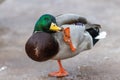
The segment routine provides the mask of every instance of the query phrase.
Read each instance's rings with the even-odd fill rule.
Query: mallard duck
[[[39,62],[44,61],[51,59],[53,60],[57,60],[59,67],[59,71],[55,72],[49,73],[50,76],[54,76],[58,77],[67,76],[69,73],[64,69],[62,65],[61,60],[65,59],[70,58],[79,54],[80,52],[91,49],[98,41],[100,39],[96,39],[96,38],[99,34],[100,33],[99,29],[101,28],[100,25],[96,24],[93,24],[87,21],[86,18],[82,17],[79,16],[81,15],[71,14],[66,14],[60,15],[56,17],[50,14],[45,14],[41,16],[36,23],[34,29],[32,36],[29,38],[25,46],[26,52],[29,57],[34,60]]]

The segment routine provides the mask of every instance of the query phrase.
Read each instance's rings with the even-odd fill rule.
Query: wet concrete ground
[[[6,0],[0,4],[0,80],[120,80],[120,42],[119,44],[120,38],[119,36],[120,32],[120,26],[119,28],[120,20],[120,1],[118,0],[111,0],[107,1],[103,0]],[[26,40],[31,36],[34,25],[36,21],[39,17],[41,15],[45,13],[50,13],[56,15],[67,13],[75,13],[85,17],[92,22],[98,23],[102,25],[102,30],[106,30],[108,34],[107,38],[100,41],[96,44],[94,48],[88,51],[83,52],[77,56],[70,59],[67,59],[63,61],[63,66],[67,69],[70,74],[69,76],[62,78],[49,77],[47,74],[52,71],[56,71],[58,66],[56,61],[52,61],[52,60],[40,63],[33,61],[29,58],[28,57],[25,52],[24,47]],[[0,0],[0,2],[2,1],[4,0]]]

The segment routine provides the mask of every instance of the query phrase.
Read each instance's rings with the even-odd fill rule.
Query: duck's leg
[[[56,61],[58,62],[59,67],[59,71],[50,73],[49,72],[49,76],[62,77],[69,75],[68,74],[68,73],[63,67],[61,63],[61,60]]]

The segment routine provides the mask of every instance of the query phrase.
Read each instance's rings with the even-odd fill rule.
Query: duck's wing
[[[56,19],[58,26],[60,26],[66,24],[72,24],[80,22],[79,23],[87,24],[87,22],[86,18],[79,16],[81,15],[73,14],[61,14],[63,15],[58,15],[56,18]]]
[[[72,14],[68,13],[70,14],[63,14],[56,16],[56,20],[59,27],[60,26],[67,24],[70,24],[81,23],[85,25],[85,29],[95,28],[98,27],[98,28],[102,27],[98,24],[94,24],[89,21],[85,18],[80,16],[81,15],[76,14]]]

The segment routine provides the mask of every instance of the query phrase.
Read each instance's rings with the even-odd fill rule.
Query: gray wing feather
[[[98,27],[100,28],[100,25],[98,24],[94,24],[88,21],[87,20],[86,18],[79,16],[81,15],[75,14],[61,14],[63,15],[59,15],[56,17],[57,25],[60,26],[61,26],[65,24],[70,24],[79,23],[83,23],[85,25],[85,29],[93,28]]]

